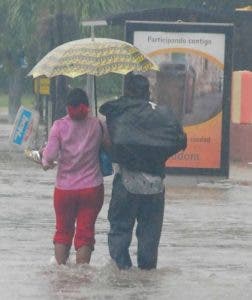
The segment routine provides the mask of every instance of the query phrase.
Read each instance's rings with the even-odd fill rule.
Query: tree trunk
[[[22,71],[19,67],[13,73],[9,75],[9,98],[8,109],[9,121],[12,122],[14,121],[18,110],[21,104],[21,99],[23,91],[23,76]]]

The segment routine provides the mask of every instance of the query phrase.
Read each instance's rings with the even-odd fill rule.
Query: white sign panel
[[[170,48],[187,49],[204,52],[211,56],[216,58],[220,63],[224,63],[224,53],[223,49],[225,49],[225,35],[223,34],[208,33],[178,32],[163,32],[141,31],[135,31],[134,34],[134,45],[140,49],[147,54],[157,51],[157,50]]]

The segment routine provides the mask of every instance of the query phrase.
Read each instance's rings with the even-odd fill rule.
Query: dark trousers
[[[149,269],[156,268],[157,263],[158,249],[162,227],[164,210],[164,192],[152,195],[144,195],[132,194],[127,191],[121,181],[121,177],[118,173],[115,177],[113,182],[112,197],[109,208],[108,217],[110,224],[110,230],[108,236],[108,242],[110,255],[120,269],[129,269],[132,265],[131,259],[129,253],[129,248],[132,238],[132,232],[136,220],[137,222],[136,235],[138,240],[137,259],[138,267],[142,269]]]

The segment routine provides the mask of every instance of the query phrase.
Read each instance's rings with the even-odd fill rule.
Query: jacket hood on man
[[[125,112],[128,108],[134,108],[140,107],[144,105],[146,105],[147,101],[143,99],[134,98],[125,96],[120,97],[120,98],[113,100],[107,102],[100,107],[99,112],[103,115],[104,115],[108,117],[118,116]]]

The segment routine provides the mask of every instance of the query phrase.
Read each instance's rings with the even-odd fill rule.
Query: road
[[[232,166],[230,180],[195,180],[191,178],[176,185],[176,178],[167,178],[165,217],[159,252],[158,269],[153,271],[141,271],[134,267],[128,271],[118,271],[110,260],[107,247],[107,234],[108,230],[107,213],[111,190],[111,177],[105,178],[105,188],[106,192],[105,203],[97,221],[96,230],[96,246],[90,266],[76,267],[74,263],[74,251],[72,250],[69,265],[57,267],[53,259],[52,237],[54,232],[54,217],[52,199],[55,171],[44,172],[35,164],[24,159],[23,154],[16,151],[10,151],[7,141],[11,126],[7,124],[0,124],[0,270],[0,299],[5,300],[102,299],[132,299],[211,300],[215,299],[228,300],[248,300],[252,299],[252,179],[252,170],[248,167]],[[136,261],[136,238],[133,237],[131,252],[134,264]]]

